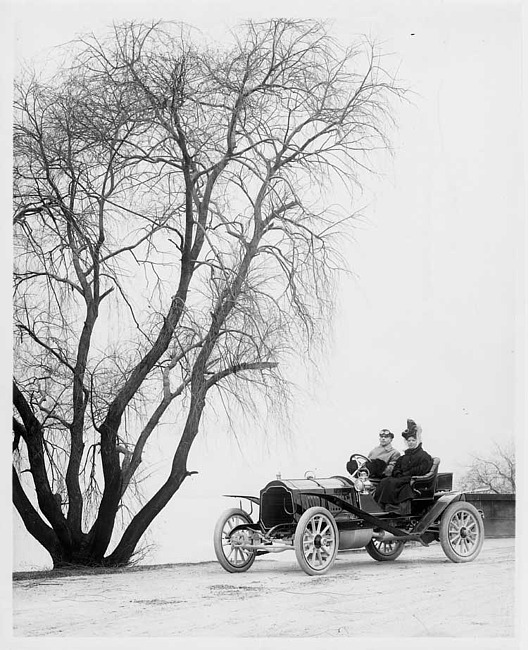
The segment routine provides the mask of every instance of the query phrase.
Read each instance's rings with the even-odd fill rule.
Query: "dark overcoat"
[[[374,497],[377,502],[381,504],[396,504],[414,497],[414,492],[410,485],[410,481],[413,476],[420,476],[425,474],[431,469],[433,462],[432,458],[422,447],[421,442],[415,449],[407,449],[403,455],[399,457],[395,464],[392,476],[382,479],[378,485],[375,492]]]

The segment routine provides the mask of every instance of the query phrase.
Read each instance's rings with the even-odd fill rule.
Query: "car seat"
[[[434,496],[440,460],[438,457],[433,457],[433,463],[430,470],[425,475],[412,477],[410,484],[414,491],[417,498],[433,498]]]

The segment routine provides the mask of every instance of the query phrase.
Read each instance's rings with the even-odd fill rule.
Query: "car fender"
[[[256,505],[260,505],[260,500],[258,497],[246,495],[239,495],[225,494],[221,496],[235,498],[246,499],[256,504]]]
[[[413,530],[413,533],[420,534],[426,531],[430,525],[438,519],[447,506],[456,501],[465,501],[465,494],[458,492],[449,492],[451,493],[442,494],[435,502],[418,523]]]

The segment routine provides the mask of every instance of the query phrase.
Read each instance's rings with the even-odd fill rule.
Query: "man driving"
[[[370,451],[368,455],[368,462],[363,466],[369,470],[370,477],[375,478],[382,478],[391,476],[395,464],[401,453],[391,445],[395,435],[388,429],[382,429],[379,433],[379,445]],[[351,457],[347,465],[347,471],[352,475],[358,468],[358,462]]]

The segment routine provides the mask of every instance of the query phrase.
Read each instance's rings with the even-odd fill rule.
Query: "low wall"
[[[474,505],[484,513],[484,519],[485,535],[490,538],[511,537],[515,537],[515,494],[466,493],[466,500]]]

